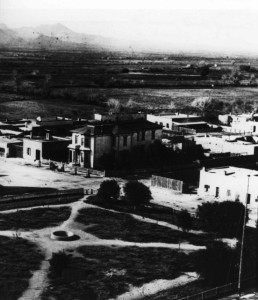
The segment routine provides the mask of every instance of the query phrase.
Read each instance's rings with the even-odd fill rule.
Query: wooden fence
[[[152,174],[151,182],[151,186],[155,186],[169,189],[182,193],[183,191],[183,181],[173,179],[159,176],[153,175]]]

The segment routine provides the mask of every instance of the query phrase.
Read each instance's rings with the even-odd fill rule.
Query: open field
[[[164,249],[150,248],[146,249],[135,247],[81,247],[76,250],[80,255],[80,257],[73,257],[71,263],[73,267],[85,270],[85,276],[78,282],[74,282],[71,277],[67,274],[65,282],[50,271],[49,277],[50,279],[50,286],[45,295],[47,300],[53,295],[57,300],[62,299],[71,299],[112,299],[128,290],[129,286],[140,286],[146,282],[151,282],[158,279],[173,279],[179,276],[183,272],[190,272],[194,270],[194,258],[193,254],[189,255],[180,252]]]
[[[43,98],[32,97],[30,96],[18,97],[14,94],[0,93],[0,118],[14,118],[35,117],[39,115],[44,116],[50,116],[61,115],[73,117],[75,111],[81,117],[91,118],[94,112],[99,113],[109,111],[106,102],[111,98],[118,99],[121,103],[125,105],[131,100],[141,109],[169,109],[172,103],[174,108],[180,110],[190,105],[193,100],[200,97],[206,97],[211,94],[213,99],[229,102],[237,100],[251,101],[258,102],[258,88],[242,87],[233,88],[210,89],[178,89],[136,88],[124,89],[118,88],[112,89],[82,88],[76,89],[88,96],[83,100],[78,100],[62,99],[53,97]],[[97,102],[99,97],[103,98],[101,107]],[[91,97],[97,101],[90,103],[87,97]],[[76,92],[74,88],[70,90]]]
[[[43,258],[41,251],[32,243],[22,239],[18,238],[12,238],[0,236],[0,291],[1,289],[0,299],[8,299],[12,300],[17,299],[21,296],[22,292],[28,288],[29,279],[31,278],[32,272],[38,269]]]
[[[116,213],[96,208],[87,208],[79,211],[76,221],[85,225],[86,225],[85,231],[94,235],[102,239],[115,239],[134,242],[141,242],[148,243],[152,242],[165,243],[174,243],[189,242],[194,245],[207,245],[212,239],[207,235],[197,235],[189,233],[185,233],[158,225],[137,220],[131,216],[123,213]]]
[[[71,207],[60,207],[56,208],[36,208],[29,210],[21,210],[16,212],[10,213],[0,213],[0,230],[14,230],[19,229],[26,230],[35,229],[39,229],[47,227],[52,227],[57,226],[69,218],[71,211]]]

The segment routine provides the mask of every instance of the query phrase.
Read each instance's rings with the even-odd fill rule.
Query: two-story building
[[[69,162],[85,167],[94,168],[98,166],[99,159],[105,154],[113,154],[117,159],[120,152],[124,150],[131,150],[133,147],[141,145],[147,145],[157,140],[161,140],[162,132],[162,126],[146,121],[146,115],[140,114],[131,115],[115,114],[109,115],[95,115],[95,120],[91,122],[82,128],[72,130],[72,144],[68,145],[69,151]]]

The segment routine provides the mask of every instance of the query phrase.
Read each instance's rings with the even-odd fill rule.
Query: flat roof
[[[231,166],[225,167],[210,168],[205,171],[209,173],[214,173],[219,175],[237,177],[242,177],[243,179],[249,175],[254,176],[258,176],[258,171],[244,168],[241,168]]]

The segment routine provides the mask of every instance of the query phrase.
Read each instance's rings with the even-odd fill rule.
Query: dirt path
[[[29,287],[18,300],[29,300],[40,299],[41,294],[48,284],[47,276],[49,267],[49,263],[48,261],[51,257],[53,252],[63,251],[63,250],[75,248],[82,246],[111,246],[130,247],[130,246],[147,248],[148,247],[179,249],[179,244],[159,243],[137,243],[118,240],[104,240],[99,238],[84,231],[84,225],[74,222],[79,210],[85,207],[96,207],[85,203],[84,198],[79,201],[67,205],[60,205],[63,206],[70,206],[72,209],[69,219],[62,223],[60,226],[44,228],[39,230],[23,231],[18,231],[18,236],[25,239],[29,240],[37,245],[42,251],[45,257],[40,266],[39,270],[35,271],[29,281]],[[55,241],[50,238],[51,232],[62,228],[64,230],[71,230],[81,238],[79,240],[67,242],[63,241]],[[182,243],[180,246],[181,251],[195,251],[206,247],[192,245],[187,243]],[[0,235],[11,237],[15,237],[17,233],[16,231],[7,230],[5,231],[0,231]],[[140,218],[141,221],[150,222],[156,222],[155,220]],[[8,213],[15,212],[18,210],[10,210],[5,212]]]
[[[149,296],[168,289],[184,285],[198,279],[198,277],[197,273],[193,272],[185,273],[185,275],[182,275],[175,279],[171,280],[156,280],[149,283],[145,284],[140,287],[131,287],[130,291],[127,292],[117,297],[116,300],[134,300],[143,298],[145,296]]]

